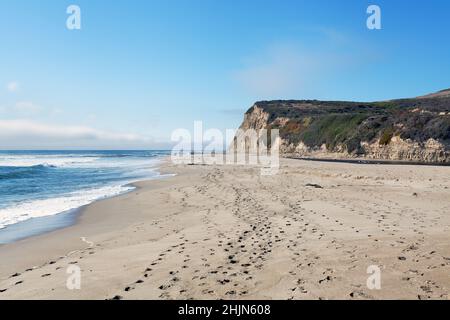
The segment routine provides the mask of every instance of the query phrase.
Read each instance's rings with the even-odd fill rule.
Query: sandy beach
[[[0,299],[293,299],[449,299],[450,292],[450,167],[379,165],[315,162],[283,159],[278,175],[261,176],[259,168],[244,166],[186,166],[167,163],[161,168],[165,172],[178,174],[174,177],[137,183],[139,188],[130,193],[89,205],[81,213],[76,224],[70,227],[0,247]],[[67,268],[72,265],[81,267],[81,290],[69,290],[66,286]],[[381,271],[381,290],[371,290],[366,286],[368,266],[378,266]]]

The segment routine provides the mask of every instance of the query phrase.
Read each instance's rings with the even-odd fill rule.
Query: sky
[[[170,147],[171,133],[180,127],[193,131],[194,121],[203,121],[203,128],[232,129],[240,125],[245,111],[256,101],[276,99],[306,99],[371,101],[418,96],[450,87],[450,2],[446,0],[375,0],[371,1],[359,0],[239,0],[110,0],[0,0],[0,149],[165,149]],[[369,30],[366,25],[368,5],[379,5],[381,12],[381,30]],[[68,6],[73,4],[81,8],[81,30],[69,30],[66,25]]]

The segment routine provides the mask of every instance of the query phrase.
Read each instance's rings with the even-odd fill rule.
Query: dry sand
[[[261,176],[258,168],[231,166],[178,166],[167,164],[163,170],[179,174],[165,180],[141,182],[138,189],[128,194],[95,203],[84,209],[77,224],[68,228],[0,247],[0,299],[109,299],[113,297],[127,299],[367,299],[449,299],[450,284],[450,167],[368,165],[282,160],[280,172],[273,176]],[[73,263],[82,269],[81,290],[67,290],[67,269]],[[381,274],[381,290],[369,290],[366,285],[367,268],[372,265],[380,266]]]

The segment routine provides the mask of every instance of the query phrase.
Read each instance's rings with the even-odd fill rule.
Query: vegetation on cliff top
[[[439,141],[445,145],[450,147],[450,96],[442,94],[438,96],[427,96],[420,98],[365,103],[359,102],[306,100],[288,100],[266,101],[257,102],[255,105],[269,114],[267,128],[279,128],[281,137],[286,141],[295,145],[301,142],[310,147],[319,147],[325,144],[328,150],[333,151],[340,147],[345,147],[347,151],[359,154],[364,152],[361,147],[361,142],[367,142],[371,143],[377,141],[382,145],[389,145],[391,139],[395,136],[421,143],[431,138]],[[281,126],[279,119],[287,119]],[[254,107],[246,112],[251,113]]]

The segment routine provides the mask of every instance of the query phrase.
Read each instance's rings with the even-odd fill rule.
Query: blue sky
[[[368,101],[415,96],[450,87],[450,2],[445,0],[423,1],[391,0],[387,1],[337,0],[320,1],[256,0],[145,0],[74,0],[70,1],[42,0],[1,0],[0,5],[0,148],[167,148],[172,130],[179,128],[192,129],[194,120],[202,120],[205,128],[236,128],[242,120],[243,114],[255,101],[271,99],[319,99]],[[379,5],[382,13],[382,30],[366,29],[367,7],[371,4]],[[81,9],[81,30],[67,30],[66,25],[66,7],[76,3]]]

